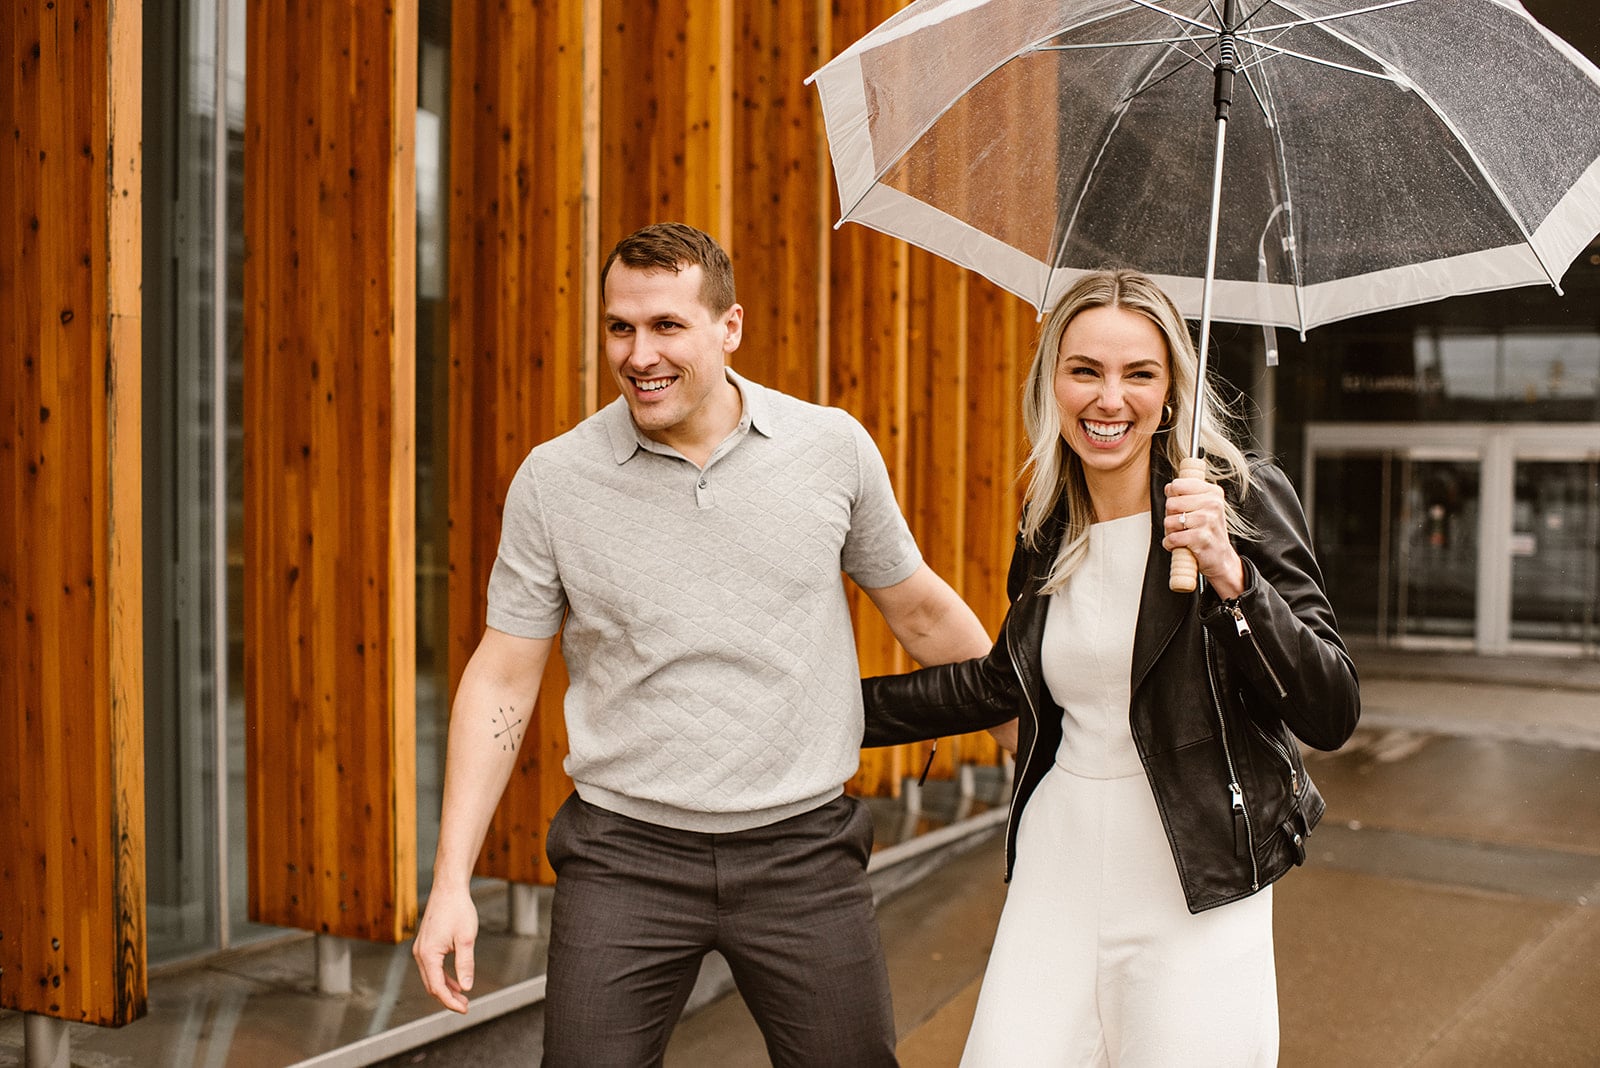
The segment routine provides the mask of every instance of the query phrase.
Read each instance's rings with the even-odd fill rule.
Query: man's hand
[[[525,639],[490,628],[486,632],[462,674],[450,720],[445,782],[433,887],[412,951],[427,992],[447,1008],[465,1014],[474,976],[474,948],[479,919],[469,891],[472,869],[498,801],[508,781],[531,716],[554,638]],[[454,978],[445,971],[445,957],[454,953]]]
[[[445,891],[436,887],[430,895],[424,916],[413,944],[413,954],[427,992],[447,1008],[465,1015],[469,1006],[467,994],[474,984],[474,948],[478,925],[477,911],[469,893],[463,890]],[[454,976],[445,969],[445,957],[454,952]]]

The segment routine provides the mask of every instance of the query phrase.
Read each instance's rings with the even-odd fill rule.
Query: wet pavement
[[[1600,769],[1600,751],[1383,727],[1362,729],[1340,754],[1311,754],[1308,766],[1330,806],[1311,842],[1309,863],[1277,884],[1275,916],[1284,1066],[1600,1065]],[[956,1066],[1004,895],[998,836],[881,907],[905,1068]],[[762,1066],[768,1064],[749,1014],[734,994],[682,1022],[669,1049],[667,1068]]]
[[[1324,821],[1309,841],[1309,861],[1275,889],[1283,1065],[1600,1065],[1600,660],[1502,659],[1357,651],[1364,696],[1363,728],[1339,754],[1307,754],[1308,765],[1329,805]],[[356,946],[354,994],[335,998],[314,992],[311,944],[303,938],[162,973],[151,981],[151,1016],[119,1031],[72,1027],[72,1062],[81,1065],[469,1064],[486,1067],[536,1064],[541,1043],[542,939],[504,934],[504,890],[486,889],[476,1016],[521,1006],[433,1044],[442,1017],[420,992],[406,947]],[[1004,896],[998,822],[999,777],[988,768],[965,799],[952,784],[928,784],[919,815],[890,802],[874,802],[882,860],[874,874],[905,1068],[957,1064]],[[721,976],[713,964],[693,1011],[680,1023],[668,1051],[667,1068],[766,1066],[760,1036],[737,994],[719,996]],[[0,1012],[0,1068],[21,1061],[21,1020]]]
[[[1308,753],[1306,762],[1329,806],[1303,869],[1290,873],[1274,890],[1282,1037],[1280,1063],[1295,1066],[1600,1066],[1600,662],[1356,652],[1363,679],[1364,725],[1338,754]],[[905,1068],[956,1066],[1004,895],[998,836],[880,906]],[[756,1027],[735,993],[682,1022],[669,1049],[667,1068],[766,1066]]]

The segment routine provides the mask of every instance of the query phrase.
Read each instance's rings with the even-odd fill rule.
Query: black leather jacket
[[[1335,750],[1349,738],[1359,718],[1357,674],[1337,633],[1300,504],[1286,476],[1276,467],[1252,457],[1250,490],[1236,505],[1261,533],[1260,540],[1235,542],[1245,565],[1245,591],[1234,601],[1224,602],[1208,587],[1187,596],[1168,590],[1170,554],[1161,547],[1168,471],[1156,469],[1151,484],[1152,535],[1133,648],[1131,730],[1157,803],[1191,913],[1250,895],[1305,859],[1304,841],[1323,814],[1323,801],[1304,769],[1292,734],[1316,749]],[[1007,585],[1012,604],[992,652],[983,658],[864,681],[867,747],[975,731],[1019,717],[1019,744],[1006,846],[1006,878],[1013,870],[1019,815],[1053,761],[1062,735],[1062,711],[1050,698],[1041,669],[1041,644],[1048,600],[1039,591],[1060,544],[1060,519],[1045,544],[1032,551],[1019,538]]]

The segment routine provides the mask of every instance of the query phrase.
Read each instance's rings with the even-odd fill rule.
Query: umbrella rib
[[[1052,38],[1103,20],[1098,18],[1058,30],[1030,45],[1018,49],[972,80],[961,92],[954,95],[951,99],[958,99],[992,76],[1002,68],[1022,55],[1035,51],[1048,50],[1047,42]],[[861,194],[847,206],[842,204],[839,222],[835,224],[835,228],[850,218],[851,214],[884,178],[905,157],[903,152],[874,171],[872,180],[865,185]],[[907,146],[916,144],[948,112],[948,107],[935,115],[907,140]],[[840,56],[847,54],[862,43],[858,42]],[[1142,4],[1145,0],[1128,0],[1135,4]],[[830,64],[838,62],[837,56]]]
[[[1260,35],[1276,33],[1279,38],[1292,29],[1307,27],[1322,27],[1335,21],[1411,4],[1418,0],[1387,0],[1385,2],[1324,16],[1307,16],[1287,22],[1271,24],[1258,27],[1248,27],[1249,18],[1242,22],[1238,35],[1262,50],[1272,52],[1274,56],[1260,56],[1246,64],[1242,64],[1240,68],[1264,66],[1268,59],[1278,56],[1287,56],[1331,68],[1397,83],[1396,78],[1389,74],[1362,69],[1296,51],[1263,39]],[[1266,6],[1264,1],[1257,12]]]
[[[1458,146],[1471,160],[1479,175],[1492,191],[1510,220],[1522,235],[1525,245],[1534,255],[1545,275],[1557,292],[1562,292],[1559,279],[1534,243],[1530,231],[1521,216],[1511,204],[1500,184],[1488,171],[1472,145],[1465,139],[1448,114],[1444,112],[1426,92],[1407,79],[1403,84],[1397,75],[1386,79],[1414,94],[1449,131]],[[1383,66],[1382,59],[1371,50],[1321,19],[1310,21],[1328,35]],[[1294,11],[1291,0],[1278,0],[1282,7]],[[1393,0],[1388,3],[1367,10],[1375,10],[1394,5],[1402,0]]]
[[[1149,86],[1151,76],[1170,53],[1187,54],[1173,41],[1164,54],[1155,57],[1140,80],[1141,88],[1126,96],[1120,103],[1113,120],[1106,130],[1096,155],[1077,187],[1078,195],[1064,227],[1052,236],[1049,251],[1049,265],[1045,288],[1045,299],[1048,300],[1052,280],[1057,270],[1061,251],[1075,229],[1076,221],[1094,175],[1098,170],[1111,141],[1118,129],[1131,101]],[[1179,70],[1198,60],[1190,58]],[[1155,8],[1141,0],[1132,0],[1145,6]],[[1161,80],[1171,77],[1177,70],[1162,76]],[[1195,38],[1186,36],[1183,40],[1193,42]]]
[[[1388,0],[1367,7],[1321,16],[1306,16],[1289,22],[1267,25],[1255,28],[1251,32],[1261,33],[1329,23],[1338,20],[1365,15],[1381,10],[1413,4],[1418,0]],[[1257,11],[1266,6],[1264,2]]]
[[[1040,47],[1037,51],[1064,51],[1137,46],[1165,45],[1170,52],[1184,56],[1186,60],[1167,73],[1152,81],[1148,81],[1122,98],[1124,102],[1130,101],[1179,73],[1192,64],[1205,63],[1209,66],[1206,48],[1196,53],[1185,49],[1183,45],[1196,43],[1198,39],[1187,35],[1180,37],[1093,43],[1070,45],[1052,45]]]
[[[1171,10],[1151,0],[1128,0],[1133,4],[1166,16],[1181,25],[1188,25],[1203,30],[1208,34],[1215,34],[1219,32],[1218,25],[1209,24],[1201,20]]]
[[[1277,198],[1279,202],[1263,228],[1259,254],[1264,273],[1264,240],[1273,220],[1280,211],[1285,215],[1285,228],[1288,234],[1285,250],[1289,256],[1292,287],[1301,340],[1305,337],[1307,327],[1303,293],[1303,278],[1295,223],[1296,219],[1290,187],[1286,147],[1283,141],[1282,125],[1277,120],[1275,104],[1267,103],[1275,97],[1266,66],[1262,65],[1255,73],[1262,80],[1259,89],[1250,73],[1245,72],[1244,76],[1268,121],[1277,164],[1281,195]]]
[[[1176,45],[1196,42],[1204,39],[1188,34],[1177,36],[1075,44],[1050,44],[1038,46],[1037,51],[1065,51],[1157,45]]]
[[[1289,49],[1266,41],[1259,41],[1247,33],[1240,36],[1262,50],[1275,55],[1253,60],[1243,66],[1262,66],[1269,57],[1285,56],[1298,59],[1318,65],[1397,84],[1398,80],[1394,75],[1378,71],[1367,70]]]

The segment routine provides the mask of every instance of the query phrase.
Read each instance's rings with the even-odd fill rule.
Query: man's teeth
[[[1082,421],[1082,425],[1090,437],[1098,441],[1107,442],[1116,441],[1126,433],[1131,424],[1125,423],[1103,424]]]
[[[638,388],[644,391],[651,392],[662,390],[672,383],[674,379],[668,378],[645,380],[636,380],[636,384]]]

